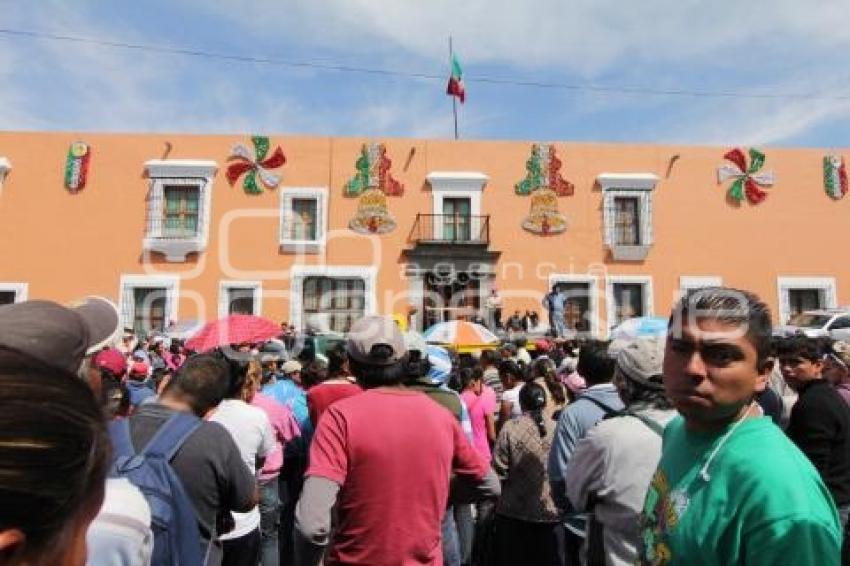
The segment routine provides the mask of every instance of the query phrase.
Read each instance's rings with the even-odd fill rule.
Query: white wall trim
[[[690,276],[683,275],[679,277],[679,290],[684,291],[706,287],[718,287],[723,285],[723,280],[721,276],[710,276],[708,275]]]
[[[204,251],[208,245],[211,210],[211,201],[213,186],[213,181],[217,168],[216,162],[207,160],[151,160],[144,163],[149,180],[149,192],[147,200],[147,224],[143,247],[146,251],[163,253],[167,262],[184,262],[189,253]],[[161,230],[161,223],[154,224],[154,219],[161,219],[163,215],[164,199],[164,186],[175,180],[184,180],[188,178],[198,178],[199,197],[198,232],[196,236],[189,238],[181,238],[163,237]]]
[[[210,177],[214,175],[217,169],[217,165],[215,161],[209,160],[150,160],[145,162],[144,166],[149,177]]]
[[[614,284],[639,284],[643,286],[643,316],[653,316],[654,311],[653,276],[635,275],[608,275],[606,278],[606,324],[609,333],[615,322],[616,300],[614,292]]]
[[[480,172],[468,171],[433,171],[426,175],[426,179],[431,186],[432,191],[450,190],[467,192],[472,191],[476,191],[481,192],[489,178],[486,174]]]
[[[280,201],[279,244],[283,251],[290,253],[320,253],[324,250],[327,240],[328,223],[329,191],[327,187],[279,187]],[[317,238],[313,240],[295,240],[286,237],[288,224],[291,220],[292,208],[292,201],[299,198],[317,200]]]
[[[548,286],[544,293],[548,293],[554,285],[561,282],[568,283],[583,283],[588,284],[590,292],[589,300],[590,330],[590,335],[594,337],[599,337],[600,333],[599,322],[599,286],[598,288],[599,276],[588,274],[564,274],[554,273],[549,275]],[[544,312],[544,320],[547,315]]]
[[[652,173],[616,173],[602,172],[597,177],[597,181],[603,191],[613,189],[644,190],[653,190],[660,178]]]
[[[167,315],[166,326],[169,321],[177,321],[180,293],[180,277],[168,275],[148,275],[122,274],[120,278],[119,297],[119,302],[118,306],[123,327],[132,327],[134,320],[130,316],[135,308],[133,294],[131,290],[137,288],[166,288],[166,307]]]
[[[15,298],[14,302],[17,303],[28,300],[28,283],[24,282],[4,282],[0,282],[0,291],[6,292],[10,291],[15,292]]]
[[[229,290],[235,288],[248,288],[253,290],[253,314],[260,317],[262,310],[262,281],[220,280],[219,285],[218,315],[219,319],[228,315]]]
[[[290,324],[294,325],[296,329],[304,329],[303,310],[303,290],[304,278],[312,276],[321,276],[337,278],[357,278],[364,281],[364,315],[376,314],[377,304],[377,291],[376,287],[377,277],[377,267],[372,265],[352,266],[306,265],[296,265],[291,268],[290,275]]]
[[[836,279],[833,277],[821,277],[779,276],[777,279],[779,314],[778,324],[782,325],[786,324],[790,315],[790,296],[788,291],[792,289],[817,289],[823,292],[825,301],[825,308],[835,308],[837,305],[837,290]]]

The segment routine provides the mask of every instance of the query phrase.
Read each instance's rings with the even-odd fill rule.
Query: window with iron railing
[[[146,224],[143,246],[146,251],[163,254],[167,262],[185,262],[189,253],[200,253],[205,250],[208,242],[213,181],[216,170],[216,162],[203,160],[169,160],[149,160],[145,165],[149,186],[146,201]]]
[[[489,244],[489,215],[435,214],[417,214],[416,219],[410,233],[409,237],[412,242],[430,242]]]
[[[614,245],[624,245],[628,246],[640,244],[640,230],[639,199],[636,197],[614,197]]]
[[[347,332],[354,321],[364,316],[365,308],[365,281],[360,278],[343,278],[319,276],[312,276],[304,278],[303,289],[303,319],[307,319],[316,314],[324,314],[328,316],[329,329],[338,332]]]
[[[198,234],[199,222],[199,212],[200,190],[199,186],[185,185],[165,185],[163,189],[165,204],[163,208],[162,229],[162,236],[168,238],[189,238],[194,237]]]

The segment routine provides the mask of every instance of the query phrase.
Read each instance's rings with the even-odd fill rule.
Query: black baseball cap
[[[114,303],[102,297],[89,296],[68,306],[45,300],[34,300],[0,306],[0,346],[4,346],[38,359],[46,364],[73,372],[78,370],[86,354],[98,350],[115,338],[120,330],[118,311]]]

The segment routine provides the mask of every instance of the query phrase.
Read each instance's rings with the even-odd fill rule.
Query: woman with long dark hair
[[[80,566],[86,562],[86,531],[101,507],[110,454],[109,441],[103,413],[90,388],[73,374],[51,367],[18,352],[0,347],[0,564],[7,566],[30,564],[47,564],[61,566]]]
[[[544,415],[547,398],[545,389],[533,381],[522,386],[519,392],[520,416],[505,423],[500,432],[495,445],[493,465],[502,482],[502,495],[496,507],[496,527],[497,563],[501,565],[531,564],[546,566],[563,565],[561,531],[557,510],[551,497],[546,464],[556,423]]]

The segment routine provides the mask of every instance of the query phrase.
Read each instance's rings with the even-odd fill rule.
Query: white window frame
[[[710,287],[719,287],[723,285],[723,278],[719,276],[702,275],[698,276],[683,275],[679,277],[678,289],[675,292],[673,304],[675,305],[688,291],[701,288]]]
[[[364,315],[371,315],[376,313],[377,302],[376,293],[377,267],[372,265],[352,266],[304,265],[296,265],[291,268],[290,275],[290,324],[300,330],[304,330],[303,309],[303,289],[304,281],[307,277],[320,276],[334,278],[357,278],[364,281]]]
[[[643,316],[654,316],[654,311],[653,276],[633,275],[610,275],[606,277],[606,321],[608,333],[613,327],[616,320],[616,298],[614,292],[614,284],[639,284],[643,286]]]
[[[615,261],[641,261],[645,259],[654,242],[653,215],[652,195],[659,179],[656,175],[649,173],[601,173],[596,180],[603,192],[603,218],[604,240],[611,251]],[[634,197],[638,199],[639,245],[616,245],[615,222],[613,217],[614,205],[614,200],[618,197]]]
[[[166,327],[169,321],[177,321],[180,295],[180,280],[179,276],[160,275],[156,276],[148,275],[134,275],[122,274],[120,279],[119,298],[119,305],[122,328],[132,328],[134,323],[134,312],[135,307],[133,289],[140,288],[166,288],[166,310],[167,316]]]
[[[314,254],[321,253],[326,246],[328,225],[328,208],[329,190],[325,187],[280,187],[280,210],[279,243],[282,251],[289,253],[305,253]],[[292,217],[292,204],[294,199],[314,199],[317,203],[317,211],[316,226],[317,236],[315,240],[301,240],[291,239],[286,236],[288,225]]]
[[[590,293],[589,299],[590,329],[589,333],[592,337],[596,338],[600,336],[599,321],[599,280],[598,276],[589,274],[564,274],[554,273],[549,275],[548,286],[544,293],[548,293],[556,283],[583,283],[588,285]],[[543,316],[548,316],[545,312]]]
[[[0,292],[15,292],[14,304],[28,300],[28,283],[24,282],[0,282]]]
[[[13,168],[8,158],[0,156],[0,195],[2,193],[4,182],[9,172]]]
[[[151,160],[144,163],[149,182],[149,193],[147,201],[147,213],[148,223],[143,244],[144,251],[162,253],[168,262],[184,262],[189,253],[202,253],[208,245],[213,181],[217,168],[216,162],[207,160]],[[165,202],[164,186],[180,185],[197,186],[199,191],[198,232],[194,237],[185,238],[163,237],[162,232],[162,223],[150,224],[157,218],[162,219]],[[186,181],[193,178],[192,182]]]
[[[223,280],[219,282],[218,318],[222,318],[228,315],[229,305],[229,294],[232,289],[251,289],[253,292],[253,314],[259,316],[262,311],[262,283],[258,281]]]
[[[470,202],[470,216],[475,217],[481,217],[482,194],[489,177],[482,172],[460,171],[435,171],[427,174],[426,179],[431,187],[432,197],[432,213],[435,218],[443,214],[443,201],[447,198],[468,198]],[[434,221],[434,239],[441,240],[443,236],[443,223]],[[475,220],[471,218],[470,235],[480,233],[480,224],[475,226]]]
[[[837,304],[837,290],[836,279],[833,277],[800,277],[778,276],[777,281],[779,316],[778,324],[782,325],[786,324],[790,315],[790,294],[787,292],[793,289],[815,289],[823,293],[825,304],[823,308],[827,309],[836,308]]]
[[[690,290],[708,287],[718,287],[723,285],[723,280],[721,276],[710,276],[706,275],[694,276],[687,276],[683,275],[679,277],[679,288],[680,292],[685,292]]]

